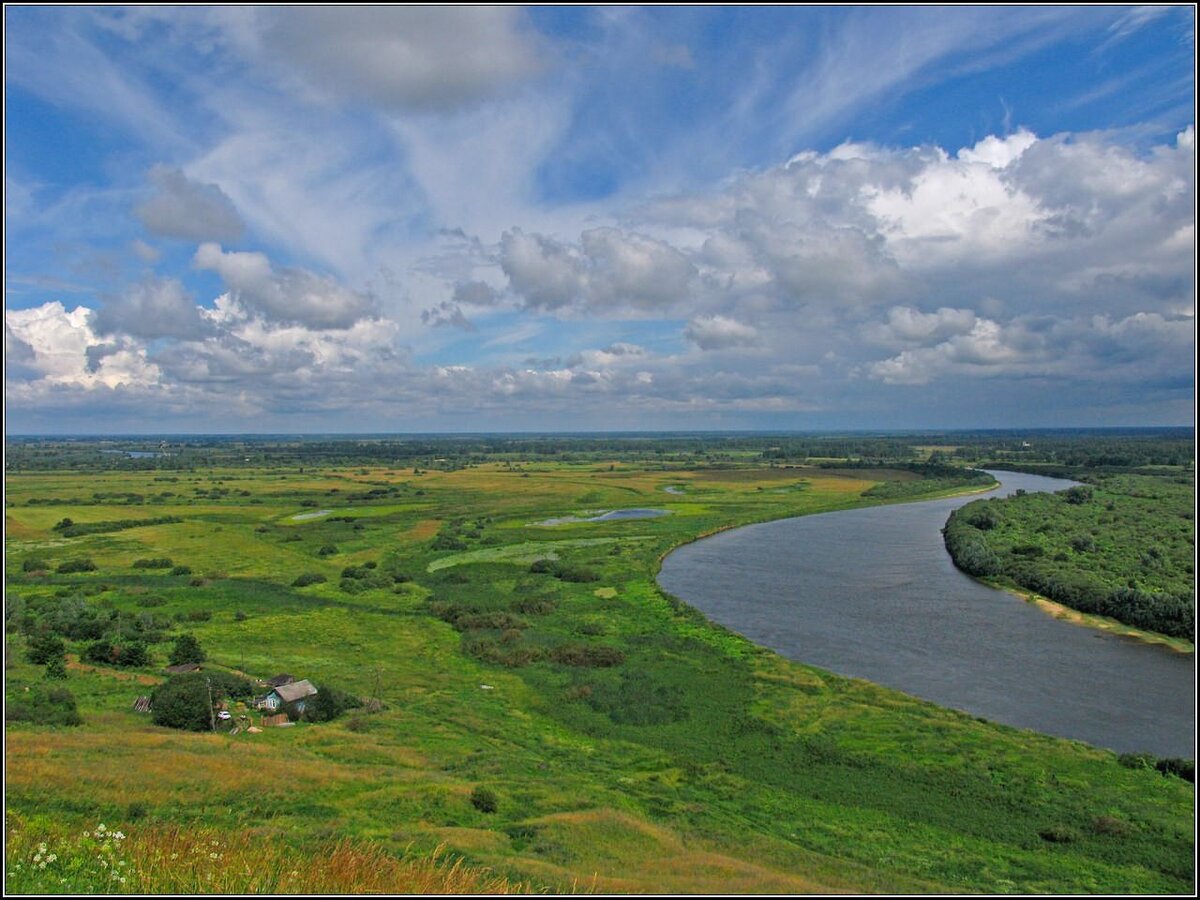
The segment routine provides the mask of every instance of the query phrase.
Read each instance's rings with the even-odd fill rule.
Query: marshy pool
[[[1194,655],[1061,621],[1008,593],[985,586],[955,569],[939,533],[951,511],[981,496],[968,496],[829,513],[746,526],[682,546],[665,558],[658,581],[663,588],[733,630],[792,659],[867,680],[1002,723],[1087,742],[1121,752],[1144,751],[1167,756],[1194,757]],[[1002,488],[985,496],[1065,489],[1073,482],[1020,473],[993,472]]]
[[[297,514],[290,517],[290,520],[295,521],[299,521],[313,519],[328,515],[334,511],[332,510],[327,509]]]
[[[568,516],[549,519],[532,524],[538,526],[552,526],[564,524],[573,524],[622,520],[654,518],[671,514],[669,510],[645,508],[628,509],[616,510],[590,517],[582,517]]]

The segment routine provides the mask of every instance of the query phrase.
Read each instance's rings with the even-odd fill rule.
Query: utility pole
[[[215,731],[215,714],[213,708],[211,693],[211,680],[206,676],[206,686],[210,716],[210,730]]]

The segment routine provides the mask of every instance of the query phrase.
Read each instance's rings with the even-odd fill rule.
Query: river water
[[[995,721],[1117,750],[1194,757],[1195,656],[1062,621],[1007,593],[986,587],[955,569],[939,533],[951,511],[982,495],[971,496],[828,513],[753,525],[721,533],[674,550],[663,562],[659,585],[719,623],[794,660],[864,679]],[[981,496],[1006,496],[1021,488],[1029,492],[1061,490],[1073,483],[1029,474],[996,471],[1001,489]]]

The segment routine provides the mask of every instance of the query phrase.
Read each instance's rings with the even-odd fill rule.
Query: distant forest
[[[490,462],[586,462],[604,459],[624,459],[673,465],[744,465],[755,461],[773,465],[817,464],[832,461],[869,465],[924,462],[982,465],[1070,475],[1089,469],[1132,469],[1157,466],[1188,467],[1195,461],[1194,430],[1189,428],[1065,429],[888,433],[748,433],[742,432],[557,434],[236,436],[55,437],[11,436],[6,440],[6,465],[9,471],[54,470],[183,470],[213,466],[239,467],[371,464],[444,470]]]

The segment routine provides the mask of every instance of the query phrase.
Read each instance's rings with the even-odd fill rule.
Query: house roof
[[[193,662],[191,663],[185,663],[166,667],[164,671],[174,674],[178,674],[201,670],[201,665]]]
[[[288,684],[276,686],[273,690],[284,702],[293,702],[314,695],[318,693],[317,689],[307,680],[302,680]]]

